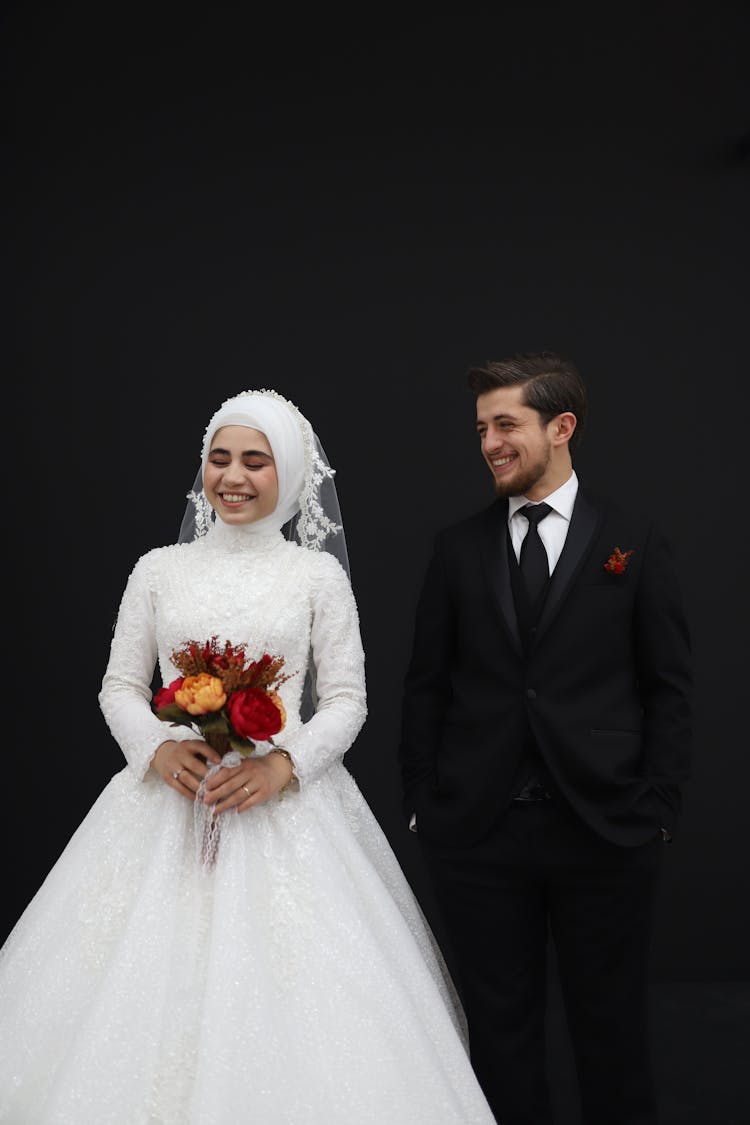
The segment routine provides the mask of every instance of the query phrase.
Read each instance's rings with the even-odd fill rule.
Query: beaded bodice
[[[331,759],[329,741],[333,740],[339,758],[351,743],[365,718],[364,661],[355,604],[346,573],[332,556],[287,542],[280,533],[254,535],[251,528],[233,528],[218,522],[205,537],[190,543],[156,548],[139,559],[130,577],[119,611],[109,663],[99,698],[104,715],[131,766],[142,776],[156,747],[166,738],[165,726],[150,711],[150,685],[156,660],[164,685],[179,675],[169,659],[173,650],[188,640],[203,641],[216,634],[220,642],[245,643],[248,659],[265,652],[285,657],[285,671],[291,678],[280,688],[288,719],[281,741],[288,748],[297,747],[295,759],[299,774],[317,774]],[[309,659],[315,662],[319,711],[309,723],[301,724],[299,705]],[[188,728],[169,728],[170,737],[196,737]],[[331,730],[332,709],[342,726],[335,738]],[[314,748],[322,736],[327,745]]]

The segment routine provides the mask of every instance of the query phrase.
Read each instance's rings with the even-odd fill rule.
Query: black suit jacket
[[[679,784],[688,776],[691,738],[691,681],[689,637],[669,548],[662,534],[647,520],[587,496],[579,489],[563,552],[552,575],[545,604],[528,652],[522,643],[511,589],[506,500],[438,534],[418,605],[412,656],[405,682],[399,754],[407,815],[417,814],[418,831],[436,843],[467,845],[481,838],[509,806],[516,767],[529,727],[556,790],[597,834],[620,845],[636,846],[653,838],[661,825],[671,829],[679,809]],[[604,566],[615,548],[633,551],[623,574],[611,574]]]

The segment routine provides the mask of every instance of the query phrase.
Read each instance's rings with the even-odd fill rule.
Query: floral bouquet
[[[153,700],[153,709],[160,720],[176,725],[187,725],[197,728],[205,740],[222,756],[235,749],[245,758],[253,753],[257,741],[270,741],[285,726],[286,714],[277,690],[290,676],[281,674],[285,659],[264,654],[257,660],[246,661],[245,646],[227,643],[220,647],[215,634],[206,642],[188,641],[171,654],[172,663],[183,674],[157,692]]]

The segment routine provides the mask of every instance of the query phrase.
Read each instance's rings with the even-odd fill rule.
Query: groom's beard
[[[532,464],[510,477],[494,481],[495,492],[498,497],[505,498],[524,495],[544,476],[550,463],[552,452],[551,444],[548,444],[542,455]]]

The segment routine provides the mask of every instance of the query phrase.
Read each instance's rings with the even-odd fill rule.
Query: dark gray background
[[[748,156],[747,7],[741,4],[546,5],[526,2],[436,15],[357,8],[349,16],[206,6],[159,15],[158,6],[18,5],[4,16],[10,284],[14,337],[5,374],[12,442],[5,483],[11,509],[7,551],[18,572],[5,589],[13,740],[7,739],[5,827],[14,879],[2,895],[6,933],[104,784],[123,764],[96,702],[122,587],[139,554],[175,538],[208,417],[223,399],[247,387],[274,386],[311,417],[335,466],[367,656],[370,715],[348,763],[439,931],[419,856],[403,822],[395,755],[401,687],[419,584],[435,529],[489,503],[492,490],[473,435],[473,403],[463,381],[466,367],[519,350],[556,349],[578,362],[590,390],[590,425],[576,466],[588,486],[655,515],[672,537],[694,640],[698,698],[695,772],[678,838],[666,854],[654,964],[662,978],[736,979],[748,976],[747,875],[748,745],[746,467],[747,450]]]

